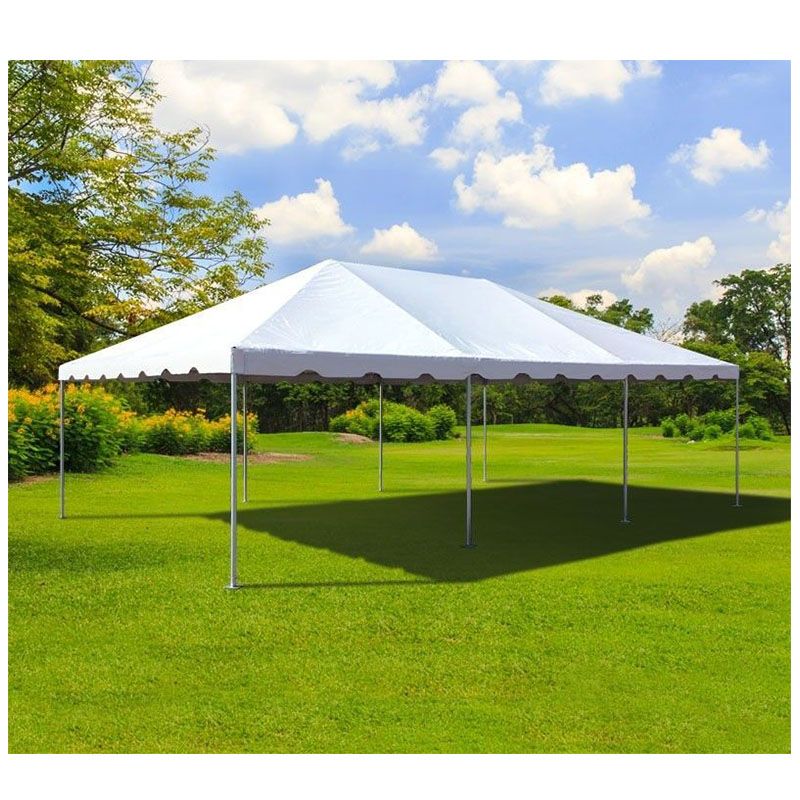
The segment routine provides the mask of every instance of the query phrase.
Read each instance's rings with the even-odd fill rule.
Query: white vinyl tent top
[[[59,369],[59,380],[199,380],[228,380],[232,372],[252,381],[309,380],[460,381],[473,374],[487,381],[620,379],[737,379],[739,367],[571,311],[483,279],[327,260],[213,307],[64,364]]]

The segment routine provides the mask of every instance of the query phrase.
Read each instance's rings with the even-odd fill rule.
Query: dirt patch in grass
[[[313,456],[306,454],[267,452],[253,453],[248,454],[248,463],[253,464],[264,464],[294,462],[308,461],[313,459]],[[217,463],[229,463],[229,454],[216,452],[206,452],[203,453],[187,455],[182,457],[189,460],[210,462]],[[240,464],[243,459],[241,455],[237,457]]]
[[[362,435],[350,433],[338,433],[335,437],[337,441],[353,444],[364,444],[373,442],[370,438]]]

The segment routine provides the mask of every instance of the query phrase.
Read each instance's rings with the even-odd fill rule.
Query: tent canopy
[[[327,260],[216,306],[60,366],[59,380],[150,380],[161,377],[171,380],[229,380],[232,371],[249,381],[306,380],[460,381],[473,374],[487,381],[620,379],[738,379],[738,366],[644,336],[528,296],[488,280]]]

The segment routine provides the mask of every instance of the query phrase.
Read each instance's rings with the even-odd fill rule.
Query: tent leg
[[[488,465],[487,458],[487,388],[485,383],[483,389],[483,406],[482,410],[483,414],[483,481],[486,482],[487,480]]]
[[[378,460],[378,491],[383,492],[383,426],[382,422],[383,414],[383,400],[382,381],[379,385],[379,406],[378,429],[379,437]]]
[[[466,534],[464,547],[471,548],[475,547],[472,526],[472,447],[471,422],[472,380],[471,382],[471,374],[466,381],[466,499]]]
[[[630,521],[628,517],[628,378],[623,379],[623,515],[622,522],[627,523]]]
[[[238,589],[237,564],[237,503],[238,499],[237,484],[237,374],[232,371],[230,378],[230,401],[231,435],[230,452],[230,582],[227,589]]]
[[[65,381],[59,381],[59,477],[60,499],[60,519],[66,519],[65,506],[65,440],[64,417],[64,403]]]
[[[242,480],[243,484],[243,501],[245,504],[248,500],[248,454],[247,431],[247,416],[246,393],[246,382],[242,381],[242,399],[243,421],[243,476]]]
[[[740,448],[739,425],[740,411],[739,407],[740,403],[740,393],[739,380],[737,377],[735,388],[735,498],[734,507],[741,507],[740,496]]]

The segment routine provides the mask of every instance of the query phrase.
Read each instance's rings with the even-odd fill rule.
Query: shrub
[[[692,421],[688,414],[682,413],[675,417],[674,421],[677,428],[681,435],[682,436],[687,436]]]
[[[125,442],[124,425],[129,414],[118,399],[100,387],[69,385],[65,392],[65,468],[71,471],[95,471],[110,465],[122,449]],[[55,470],[58,466],[59,448],[59,415],[57,386],[51,385],[41,390],[31,391],[21,389],[9,390],[9,478],[14,479]]]
[[[665,438],[674,438],[676,434],[679,432],[674,420],[668,416],[667,418],[663,419],[661,424],[662,432],[662,436]]]
[[[383,405],[383,433],[385,440],[393,442],[418,442],[452,437],[456,421],[455,413],[446,405],[433,406],[426,415],[403,404],[386,401]],[[369,400],[361,403],[355,408],[331,419],[329,425],[331,431],[358,434],[373,439],[378,438],[379,414],[379,401]]]
[[[433,424],[436,439],[448,439],[453,437],[455,427],[457,420],[456,415],[452,408],[444,404],[440,404],[434,406],[429,409],[426,416],[430,419]]]
[[[755,439],[759,437],[757,437],[755,428],[752,423],[752,422],[748,421],[740,425],[739,433],[740,438],[749,439]]]
[[[713,440],[733,435],[735,428],[735,408],[721,411],[711,411],[699,418],[692,418],[685,414],[678,415],[674,420],[668,417],[663,419],[661,425],[664,438],[672,438],[678,434],[686,438],[696,441],[703,439]],[[773,438],[773,432],[768,420],[763,417],[745,412],[746,416],[740,424],[739,434],[741,439],[752,439],[769,440]]]
[[[753,428],[755,434],[755,438],[762,440],[771,440],[773,437],[773,431],[767,419],[757,415],[752,415],[748,421]]]
[[[699,420],[692,420],[687,428],[686,435],[690,441],[701,441],[704,436],[704,424]]]
[[[100,387],[88,385],[68,385],[65,392],[65,467],[68,471],[91,472],[110,466],[121,452],[145,451],[166,454],[187,454],[210,450],[228,452],[230,444],[229,416],[211,422],[201,413],[171,411],[148,417],[139,417],[127,408],[121,400]],[[13,389],[8,391],[9,480],[19,480],[29,475],[41,474],[57,470],[59,457],[59,414],[57,385],[52,385],[36,391]],[[257,418],[251,413],[248,417],[248,451],[252,451]],[[239,452],[242,447],[242,419],[239,415]]]

